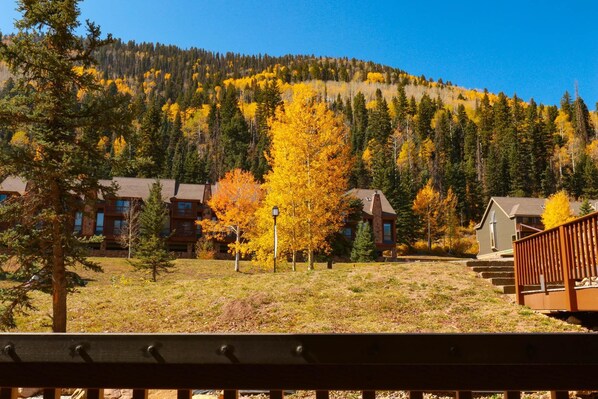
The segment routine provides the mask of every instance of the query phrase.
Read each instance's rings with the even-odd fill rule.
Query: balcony
[[[172,217],[175,218],[188,218],[195,219],[197,215],[197,210],[193,209],[180,209],[176,208],[172,210]]]
[[[178,389],[178,398],[190,398],[192,389],[224,389],[224,398],[236,398],[240,389],[270,390],[270,398],[283,398],[283,390],[315,390],[317,398],[328,398],[330,390],[355,390],[363,392],[363,398],[375,398],[377,390],[408,391],[411,398],[422,398],[422,391],[456,391],[458,398],[472,398],[472,391],[504,391],[506,398],[520,398],[520,391],[553,391],[553,398],[567,398],[567,390],[598,390],[598,335],[589,333],[568,333],[564,334],[169,334],[0,334],[0,372],[2,388],[0,394],[2,398],[13,398],[17,387],[47,387],[44,398],[54,398],[58,387],[88,388],[88,398],[100,398],[102,387],[135,389],[134,398],[147,398],[147,389]]]

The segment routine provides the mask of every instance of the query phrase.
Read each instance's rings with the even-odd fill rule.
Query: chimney
[[[381,200],[380,195],[376,189],[372,198],[371,207],[371,212],[373,217],[372,224],[374,236],[374,240],[376,244],[382,244],[383,240],[383,232],[382,213]]]

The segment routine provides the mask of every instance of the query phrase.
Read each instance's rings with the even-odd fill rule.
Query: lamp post
[[[274,253],[273,262],[273,271],[275,274],[276,270],[277,246],[277,230],[276,219],[279,214],[279,209],[275,204],[272,209],[273,222],[274,236],[274,250],[273,255]]]

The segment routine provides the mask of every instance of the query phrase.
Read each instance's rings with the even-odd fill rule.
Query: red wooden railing
[[[517,294],[520,304],[527,291],[541,290],[547,291],[549,285],[555,288],[563,288],[567,291],[567,295],[573,299],[576,281],[598,277],[598,211],[562,225],[527,237],[514,242],[515,273]]]

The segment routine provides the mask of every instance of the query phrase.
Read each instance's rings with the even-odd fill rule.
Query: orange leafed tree
[[[296,85],[293,89],[293,101],[285,105],[284,109],[279,109],[271,125],[271,143],[269,162],[272,169],[265,177],[265,185],[266,197],[263,205],[258,212],[259,224],[254,243],[257,247],[258,259],[263,262],[270,258],[273,251],[272,222],[271,209],[275,204],[280,210],[280,215],[277,220],[278,240],[278,252],[290,254],[293,259],[293,270],[297,252],[306,252],[309,269],[313,268],[314,252],[328,249],[327,238],[342,227],[344,210],[348,203],[344,197],[346,191],[350,165],[349,148],[345,145],[348,132],[342,121],[329,110],[326,104],[318,101],[316,93],[306,85]]]
[[[250,172],[235,169],[230,171],[219,181],[214,194],[208,202],[209,207],[214,211],[218,221],[204,220],[199,222],[205,234],[214,237],[223,237],[229,230],[235,234],[235,242],[228,245],[235,256],[235,271],[239,271],[239,265],[240,255],[248,250],[246,241],[243,236],[247,229],[255,223],[255,214],[263,197],[263,191]]]

